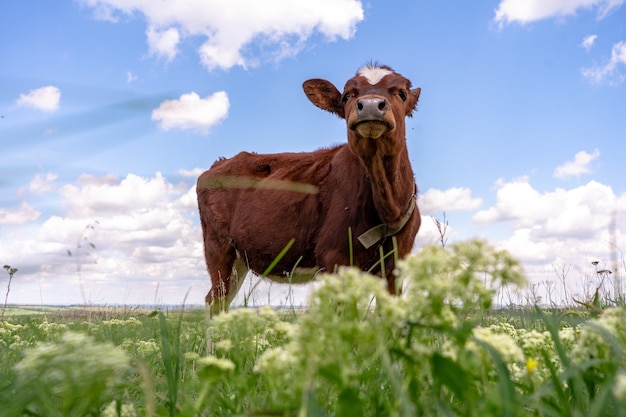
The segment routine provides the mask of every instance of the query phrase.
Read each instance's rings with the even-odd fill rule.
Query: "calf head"
[[[381,156],[393,156],[405,148],[405,116],[411,116],[416,107],[421,92],[420,88],[411,89],[411,82],[387,66],[368,64],[360,69],[355,76],[346,82],[342,93],[329,81],[321,79],[312,79],[304,82],[303,88],[311,102],[320,108],[335,114],[346,120],[348,131],[348,143],[351,149],[357,156],[367,159],[377,154]]]

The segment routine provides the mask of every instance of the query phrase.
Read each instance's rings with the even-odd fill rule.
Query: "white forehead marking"
[[[369,66],[365,66],[358,71],[358,75],[365,77],[371,85],[374,85],[381,81],[385,76],[394,73],[391,70],[383,68]]]

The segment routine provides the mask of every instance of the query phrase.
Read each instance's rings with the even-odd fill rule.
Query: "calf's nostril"
[[[357,113],[360,118],[369,119],[378,119],[383,116],[387,109],[387,104],[385,99],[373,97],[368,97],[360,99],[356,103],[356,109]]]

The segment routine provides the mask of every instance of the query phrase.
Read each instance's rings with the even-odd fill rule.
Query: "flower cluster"
[[[102,417],[137,417],[137,413],[134,406],[131,404],[121,404],[120,411],[122,412],[118,413],[117,408],[117,401],[113,401],[107,405],[102,412]]]
[[[123,350],[107,343],[98,343],[85,334],[68,331],[63,334],[59,342],[54,344],[44,343],[25,349],[23,359],[14,366],[18,390],[31,391],[34,397],[25,399],[36,409],[50,403],[55,404],[61,415],[87,415],[90,410],[104,403],[112,396],[112,391],[122,380],[123,373],[130,368],[130,360]],[[81,409],[85,414],[78,414]]]
[[[253,360],[270,346],[275,346],[283,344],[291,330],[291,325],[281,320],[277,312],[269,307],[263,307],[258,310],[250,309],[238,309],[213,317],[209,326],[209,335],[218,356],[246,358]]]
[[[143,358],[148,358],[152,357],[157,354],[160,350],[159,344],[154,339],[144,340],[139,340],[127,338],[119,345],[128,352],[136,356]]]
[[[402,310],[399,306],[399,298],[390,296],[382,280],[357,269],[341,268],[334,274],[325,274],[320,277],[321,284],[311,295],[308,312],[300,316],[288,335],[288,343],[266,350],[259,358],[255,365],[255,371],[261,374],[268,385],[276,402],[284,404],[297,404],[305,390],[318,389],[328,395],[338,391],[356,389],[361,381],[370,377],[372,371],[380,362],[379,352],[393,339],[392,334],[399,334],[403,326]],[[329,390],[329,383],[337,391]]]
[[[126,328],[131,327],[142,327],[142,322],[135,318],[131,316],[126,319],[122,320],[117,318],[113,318],[109,320],[104,320],[99,324],[106,327],[122,327]]]
[[[50,322],[45,318],[42,322],[37,325],[37,328],[50,336],[54,337],[59,335],[67,330],[68,328],[67,324],[64,323]]]
[[[525,281],[520,264],[505,251],[496,250],[479,239],[467,242],[456,243],[447,248],[432,245],[425,247],[418,255],[408,257],[399,263],[398,274],[406,280],[406,288],[405,309],[411,314],[411,319],[425,325],[454,327],[469,312],[490,307],[496,288],[505,285],[523,285]]]
[[[21,334],[24,326],[20,324],[13,324],[7,321],[0,321],[0,345],[15,350],[23,348],[29,345],[28,342],[23,340]]]
[[[626,365],[626,356],[624,353],[626,346],[626,309],[622,308],[612,308],[604,311],[602,315],[596,319],[592,319],[581,325],[579,333],[578,340],[572,351],[573,357],[576,361],[581,363],[591,360],[597,360],[615,363],[622,366]]]

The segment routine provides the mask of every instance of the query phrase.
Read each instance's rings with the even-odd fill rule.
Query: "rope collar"
[[[368,249],[378,242],[385,239],[387,237],[392,236],[400,232],[410,219],[416,207],[416,193],[414,192],[411,197],[409,204],[409,206],[396,227],[391,227],[384,223],[378,225],[366,231],[357,238],[362,245],[367,249]]]

